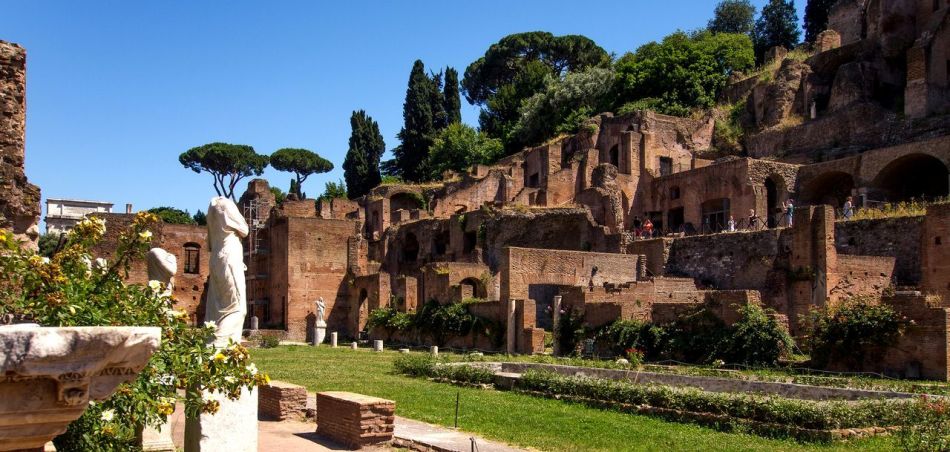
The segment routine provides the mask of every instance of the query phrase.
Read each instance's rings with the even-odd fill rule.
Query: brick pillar
[[[561,351],[560,350],[559,339],[560,333],[559,329],[560,319],[560,312],[562,304],[562,295],[557,295],[553,297],[552,315],[553,347],[553,356],[560,356]]]
[[[515,354],[517,351],[517,338],[518,338],[515,313],[516,309],[516,301],[511,299],[506,299],[505,303],[506,323],[507,326],[506,331],[506,352],[509,354]]]
[[[792,231],[792,253],[790,257],[790,272],[789,277],[791,281],[789,294],[788,313],[792,333],[797,334],[799,316],[806,314],[811,306],[824,306],[828,300],[830,289],[837,283],[837,257],[834,245],[834,208],[826,205],[796,209]]]
[[[928,294],[938,295],[942,297],[941,306],[950,306],[950,204],[928,206],[921,236],[921,290]]]
[[[904,112],[907,117],[912,118],[919,118],[927,116],[927,90],[926,73],[927,69],[926,64],[926,52],[924,47],[917,46],[908,50],[906,55],[907,59],[907,76],[904,99]]]
[[[517,352],[529,354],[533,353],[533,349],[531,339],[531,332],[536,326],[536,302],[533,300],[516,300],[515,318],[516,328],[518,337],[517,344]]]

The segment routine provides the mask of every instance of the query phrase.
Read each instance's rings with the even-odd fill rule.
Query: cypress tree
[[[443,89],[444,109],[446,113],[447,125],[461,122],[461,107],[458,76],[457,71],[451,67],[447,67],[445,71],[444,87]]]
[[[818,35],[827,28],[829,11],[833,5],[837,0],[808,0],[805,9],[804,21],[805,37],[805,41],[810,43],[815,41]]]
[[[793,0],[769,0],[768,4],[764,6],[755,26],[755,37],[754,41],[757,59],[761,60],[767,50],[776,46],[782,46],[790,50],[798,44],[800,37],[800,31],[798,27],[798,19]]]
[[[349,147],[343,165],[347,196],[352,199],[365,195],[381,182],[379,166],[380,159],[385,150],[385,144],[377,123],[362,110],[352,112],[350,121],[351,127],[351,135],[349,139]]]
[[[401,145],[394,150],[395,169],[404,180],[413,181],[420,181],[427,172],[422,167],[432,143],[435,130],[434,126],[433,99],[433,81],[425,72],[424,65],[421,60],[415,60],[410,76],[404,104],[404,125],[398,134]]]

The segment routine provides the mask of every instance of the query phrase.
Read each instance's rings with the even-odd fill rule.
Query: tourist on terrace
[[[844,204],[843,209],[843,215],[845,220],[851,219],[854,212],[852,198],[851,196],[848,196]]]
[[[750,213],[748,219],[748,229],[753,231],[758,229],[759,224],[759,220],[756,214],[755,209],[750,209]]]
[[[785,224],[789,227],[793,227],[793,215],[794,209],[793,202],[790,198],[786,203],[783,203],[784,212],[785,216]]]
[[[633,228],[635,233],[635,237],[640,238],[641,238],[642,230],[642,222],[639,216],[635,216],[634,220],[633,221]]]
[[[642,231],[644,239],[645,238],[652,238],[653,234],[653,224],[649,218],[648,218],[644,221]]]
[[[733,216],[731,214],[730,216],[727,224],[727,228],[728,232],[736,232],[736,223]]]

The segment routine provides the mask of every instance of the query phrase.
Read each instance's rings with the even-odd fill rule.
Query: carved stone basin
[[[46,442],[65,431],[69,423],[78,418],[88,406],[89,400],[104,400],[113,394],[119,384],[133,379],[145,367],[149,358],[159,346],[161,330],[157,327],[41,327],[34,325],[0,326],[0,451],[42,448]]]

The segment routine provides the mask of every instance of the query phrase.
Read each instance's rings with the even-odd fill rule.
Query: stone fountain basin
[[[30,324],[0,326],[0,451],[42,448],[45,443],[65,431],[68,424],[80,416],[92,400],[104,400],[111,396],[120,384],[134,379],[160,345],[161,331],[160,327],[41,327]]]

